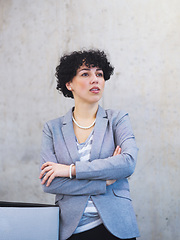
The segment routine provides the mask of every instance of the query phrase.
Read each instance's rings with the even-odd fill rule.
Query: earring
[[[71,90],[71,87],[68,89]]]

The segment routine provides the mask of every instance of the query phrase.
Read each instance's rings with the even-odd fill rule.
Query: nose
[[[98,83],[98,76],[97,78],[96,74],[94,74],[92,75],[91,84],[97,83],[96,84]]]

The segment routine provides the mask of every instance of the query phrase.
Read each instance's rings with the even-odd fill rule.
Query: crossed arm
[[[131,175],[134,171],[136,163],[138,149],[135,142],[135,138],[132,131],[128,115],[124,113],[124,115],[121,114],[115,118],[117,119],[114,123],[114,140],[118,146],[117,147],[114,152],[113,155],[103,159],[96,159],[90,162],[83,162],[77,161],[75,166],[72,169],[72,175],[76,177],[72,179],[69,178],[70,175],[70,162],[68,163],[69,165],[63,164],[58,164],[53,144],[52,132],[48,124],[46,124],[43,131],[43,137],[41,157],[42,161],[41,172],[39,177],[41,180],[43,188],[45,192],[54,194],[77,195],[92,195],[103,194],[107,191],[106,187],[114,183],[117,179],[121,179],[126,178]]]
[[[70,165],[61,164],[52,162],[45,162],[41,167],[41,172],[39,178],[42,179],[41,185],[42,183],[42,185],[46,184],[46,187],[50,186],[50,185],[54,179],[58,177],[62,177],[69,178],[70,176]],[[118,146],[117,146],[113,154],[113,156],[116,156],[120,154],[121,152],[121,148]],[[74,164],[72,167],[72,176],[76,177],[76,167]],[[106,186],[108,186],[114,183],[117,180],[106,180]]]

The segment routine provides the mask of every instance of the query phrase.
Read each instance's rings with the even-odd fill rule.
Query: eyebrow
[[[84,70],[90,71],[90,68],[84,68],[80,70],[78,71],[80,72]],[[102,71],[102,69],[101,68],[97,68],[96,71]]]

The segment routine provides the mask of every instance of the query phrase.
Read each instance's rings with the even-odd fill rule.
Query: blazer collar
[[[95,159],[99,159],[101,151],[101,146],[102,148],[103,141],[107,126],[108,120],[107,115],[104,109],[100,106],[99,105],[98,110],[96,117],[96,123],[94,129],[94,133],[92,146],[90,160],[91,161]]]
[[[101,106],[98,106],[98,109],[96,117],[96,123],[94,129],[94,133],[92,146],[90,159],[91,161],[94,159],[98,159],[100,155],[101,149],[102,144],[108,121],[106,112],[105,111]],[[77,149],[76,140],[75,142],[75,137],[72,120],[72,113],[74,108],[72,108],[64,117],[62,131],[64,137],[65,143],[73,162],[74,163],[79,160],[79,155]]]
[[[71,110],[67,112],[67,113],[64,117],[62,129],[62,133],[63,133],[65,143],[72,160],[73,164],[74,163],[79,160],[79,155],[77,150],[77,146],[75,138],[74,130],[72,121],[72,117],[73,107]]]

